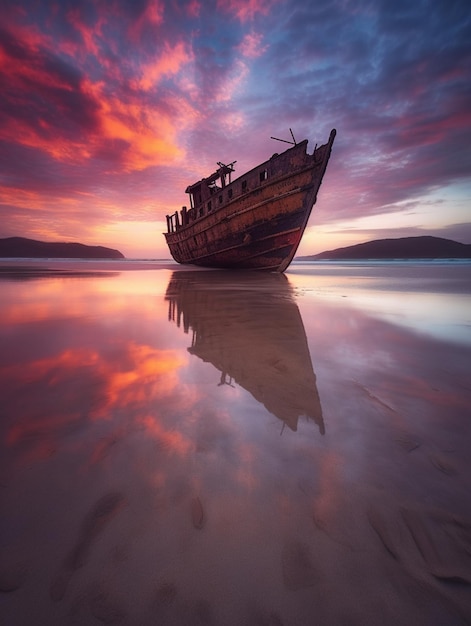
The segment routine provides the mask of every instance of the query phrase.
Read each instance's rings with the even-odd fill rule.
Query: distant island
[[[90,246],[79,243],[57,242],[46,242],[29,239],[21,237],[11,237],[9,238],[0,239],[0,258],[57,258],[80,259],[121,259],[125,258],[123,254],[117,250],[112,249],[100,246]]]
[[[392,239],[381,239],[324,252],[314,255],[297,257],[297,260],[356,260],[379,259],[439,259],[452,258],[467,259],[471,258],[471,244],[464,244],[443,238],[428,236],[420,236]]]

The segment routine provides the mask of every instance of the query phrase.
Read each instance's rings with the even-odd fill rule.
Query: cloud
[[[164,1],[157,0],[156,1],[147,3],[138,17],[131,25],[128,32],[132,41],[136,43],[144,36],[145,31],[160,26],[164,21]]]
[[[263,33],[258,33],[250,32],[244,36],[241,42],[238,47],[238,49],[242,55],[242,56],[250,58],[256,58],[260,56],[267,50],[268,46],[262,45],[263,37]]]
[[[181,42],[172,47],[165,43],[157,55],[150,62],[145,55],[139,64],[140,79],[129,82],[126,76],[127,67],[109,72],[107,81],[103,80],[102,69],[94,73],[84,63],[84,69],[79,69],[66,54],[63,58],[55,52],[48,37],[32,37],[33,30],[21,26],[14,34],[4,30],[0,35],[0,42],[3,60],[1,81],[6,95],[2,108],[2,139],[10,141],[15,140],[49,154],[59,161],[85,161],[97,154],[102,158],[107,154],[124,169],[137,170],[182,156],[182,151],[177,145],[177,133],[184,125],[178,111],[188,112],[188,107],[182,108],[169,90],[162,90],[155,98],[146,98],[142,92],[155,88],[163,77],[178,73],[182,65],[191,59],[190,53]],[[79,33],[82,40],[82,50],[106,67],[107,61],[97,41],[97,32],[102,36],[104,22],[102,17],[100,26],[88,31],[78,9],[67,13],[68,20]],[[69,53],[74,49],[62,44],[62,49]],[[112,150],[107,148],[112,141]]]
[[[237,160],[240,174],[278,150],[269,137],[288,135],[291,127],[297,139],[310,138],[310,148],[325,141],[332,126],[338,131],[317,214],[325,222],[400,211],[400,205],[468,179],[471,141],[470,20],[467,2],[401,2],[301,2],[239,1],[204,3],[194,0],[184,3],[117,0],[107,5],[98,2],[66,1],[53,8],[39,7],[28,0],[6,2],[0,40],[0,144],[7,164],[0,177],[2,206],[16,207],[12,192],[18,192],[17,228],[32,228],[38,206],[52,200],[61,228],[61,202],[77,203],[78,195],[87,194],[91,219],[109,224],[118,213],[139,219],[152,196],[159,220],[185,202],[183,188],[213,170],[215,162]],[[44,194],[31,209],[31,222],[28,218],[24,192]],[[23,156],[28,164],[28,175],[21,165]],[[14,214],[7,223],[14,229]]]
[[[78,134],[95,132],[98,126],[97,103],[83,88],[83,77],[79,71],[51,53],[25,40],[18,40],[10,33],[4,30],[0,34],[0,49],[1,59],[0,82],[3,94],[0,116],[1,139],[37,148],[46,147],[47,152],[59,159],[66,158],[73,158],[78,151],[82,157],[88,155],[88,150],[83,141],[73,141]],[[60,135],[56,134],[60,127]]]
[[[222,12],[226,12],[235,15],[241,22],[245,22],[251,20],[258,15],[266,15],[271,11],[272,7],[276,4],[277,0],[217,0],[217,9]]]
[[[152,61],[141,66],[141,76],[136,82],[137,87],[146,91],[157,86],[163,76],[178,74],[182,66],[188,63],[192,60],[192,54],[181,40],[172,47],[166,44],[159,58]]]

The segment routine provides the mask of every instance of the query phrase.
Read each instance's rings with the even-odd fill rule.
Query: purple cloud
[[[236,160],[240,173],[280,149],[269,137],[288,135],[291,127],[299,141],[308,136],[311,145],[325,141],[332,126],[339,130],[325,183],[328,205],[320,206],[317,214],[325,223],[402,210],[401,205],[469,180],[471,133],[471,90],[469,81],[471,20],[466,2],[364,2],[274,2],[184,3],[117,0],[111,4],[83,0],[39,7],[29,0],[6,2],[0,40],[1,67],[0,140],[6,164],[0,179],[0,206],[8,207],[10,228],[29,231],[27,204],[15,205],[12,193],[35,192],[31,199],[31,220],[42,193],[65,199],[88,193],[93,223],[110,223],[117,215],[158,220],[185,203],[184,188],[213,169],[216,162]],[[55,219],[60,232],[60,208]],[[155,244],[164,252],[164,241]]]

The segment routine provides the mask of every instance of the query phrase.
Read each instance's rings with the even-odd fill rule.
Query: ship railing
[[[169,233],[173,233],[177,231],[180,227],[180,225],[179,214],[177,210],[175,213],[166,216],[167,224],[167,232]]]

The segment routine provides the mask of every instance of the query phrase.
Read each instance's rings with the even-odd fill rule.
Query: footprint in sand
[[[454,466],[448,462],[449,461],[441,456],[435,455],[430,455],[430,460],[436,469],[449,476],[455,475],[457,472]]]
[[[193,526],[198,529],[202,529],[205,523],[205,516],[201,501],[197,496],[191,500],[191,515]]]
[[[396,443],[408,453],[413,451],[420,447],[421,443],[418,439],[411,437],[407,435],[404,435],[396,438]]]
[[[88,558],[91,549],[95,541],[112,519],[122,507],[125,501],[123,496],[119,493],[109,493],[98,500],[83,520],[77,541],[74,547],[64,560],[62,567],[52,581],[50,589],[50,596],[53,601],[60,601],[64,596],[71,578],[74,572],[85,564]]]

